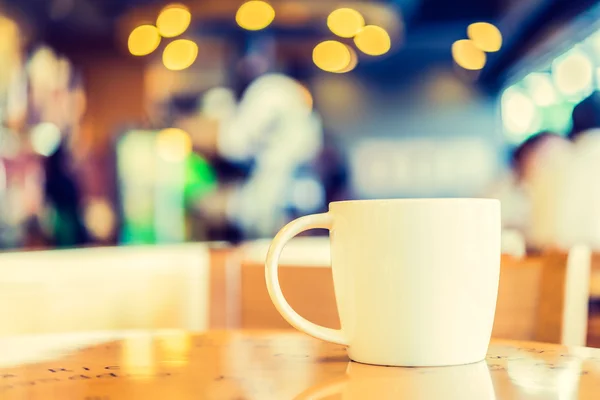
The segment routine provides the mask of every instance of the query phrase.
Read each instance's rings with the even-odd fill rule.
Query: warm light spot
[[[89,202],[85,209],[84,219],[87,229],[95,238],[103,240],[109,239],[114,230],[115,224],[115,215],[110,205],[107,201],[99,199],[94,199]]]
[[[128,41],[128,48],[131,54],[137,56],[143,56],[151,53],[159,46],[161,38],[157,28],[151,25],[143,25],[134,29],[129,36]]]
[[[165,7],[160,13],[156,21],[156,25],[160,34],[164,37],[171,38],[180,35],[186,31],[190,24],[191,20],[191,13],[185,6],[178,4],[172,4]]]
[[[350,64],[351,60],[351,55],[347,46],[337,41],[330,40],[319,43],[313,50],[313,61],[317,67],[325,71],[332,72],[337,72],[342,70]]]
[[[31,136],[30,138],[32,147],[35,152],[46,157],[52,155],[57,149],[61,140],[61,133],[59,129],[55,124],[46,122],[36,125],[31,131]]]
[[[167,45],[163,53],[163,63],[167,69],[176,71],[186,69],[194,63],[198,54],[198,48],[197,44],[190,40],[180,39],[172,42]]]
[[[473,43],[473,41],[466,39],[460,40],[453,43],[452,48],[452,55],[456,63],[463,68],[469,70],[479,70],[483,68],[486,62],[486,54]]]
[[[236,14],[236,21],[239,26],[247,30],[260,30],[265,28],[271,24],[275,16],[275,12],[272,6],[264,1],[256,0],[251,0],[241,5]]]
[[[383,28],[372,25],[368,25],[358,32],[354,38],[354,41],[359,50],[368,55],[377,56],[387,53],[391,47],[391,41],[389,35]]]
[[[564,95],[570,97],[591,91],[593,80],[594,71],[592,62],[585,52],[576,48],[564,55],[558,58],[553,62],[552,71],[554,82],[559,91]]]
[[[336,35],[345,38],[349,38],[353,37],[364,27],[365,23],[363,16],[356,10],[349,8],[340,8],[330,13],[327,19],[327,25],[331,31]]]
[[[502,35],[498,28],[492,24],[484,22],[478,22],[469,25],[467,29],[467,34],[468,36],[478,48],[486,52],[495,52],[501,49],[502,43]]]
[[[356,52],[352,47],[348,46],[346,46],[350,54],[350,61],[346,67],[341,70],[337,71],[334,72],[339,73],[346,73],[351,71],[354,70],[358,63],[358,56]]]
[[[181,129],[175,128],[168,128],[159,132],[156,138],[156,148],[159,156],[166,161],[171,162],[183,162],[192,150],[192,144],[191,139],[188,133]]]

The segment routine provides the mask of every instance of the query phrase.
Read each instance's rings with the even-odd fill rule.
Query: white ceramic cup
[[[501,234],[499,201],[490,199],[415,199],[332,202],[328,213],[305,216],[291,222],[277,234],[268,252],[266,262],[266,284],[275,307],[292,326],[319,339],[347,346],[349,357],[354,361],[371,364],[395,366],[440,366],[472,363],[484,360],[492,331],[499,278]],[[295,312],[286,301],[278,281],[278,260],[287,241],[301,232],[314,228],[328,229],[330,233],[332,270],[341,330],[326,328],[312,323]]]

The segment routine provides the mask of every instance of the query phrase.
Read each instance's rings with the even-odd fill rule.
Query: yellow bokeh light
[[[327,25],[333,34],[345,38],[349,38],[353,37],[364,27],[365,23],[363,16],[356,10],[349,8],[340,8],[330,13],[327,19]]]
[[[128,48],[131,54],[137,56],[143,56],[151,53],[160,45],[161,38],[157,28],[152,25],[141,25],[134,29],[129,36],[128,41]]]
[[[368,25],[358,32],[354,38],[354,41],[359,50],[368,55],[377,56],[387,53],[391,47],[391,40],[389,35],[383,28],[373,25]]]
[[[347,66],[340,70],[334,72],[339,73],[346,73],[351,71],[354,70],[358,63],[358,56],[356,52],[352,47],[348,46],[346,46],[350,54],[350,60]]]
[[[468,36],[478,48],[486,52],[495,52],[501,49],[502,43],[502,35],[498,28],[492,24],[484,22],[478,22],[469,25],[467,29],[467,34]]]
[[[185,69],[192,65],[196,59],[198,54],[198,47],[196,43],[190,40],[184,39],[180,39],[172,42],[167,45],[163,53],[163,63],[167,69],[176,71]]]
[[[325,71],[332,72],[337,72],[342,70],[350,64],[351,60],[351,55],[347,46],[337,41],[331,40],[330,40],[319,43],[313,50],[313,61],[317,67]]]
[[[452,48],[452,55],[456,63],[463,68],[469,70],[480,70],[485,66],[486,60],[486,54],[469,39],[462,39],[464,40],[459,40],[453,43]]]
[[[171,4],[164,8],[160,13],[156,21],[156,25],[161,36],[169,38],[180,35],[186,31],[190,24],[191,20],[191,13],[185,6],[178,4]]]
[[[264,1],[256,0],[251,0],[241,5],[236,14],[236,21],[239,26],[247,30],[260,30],[265,28],[271,24],[275,16],[275,12],[272,6]]]
[[[175,163],[175,162],[183,162],[190,153],[192,149],[192,144],[191,139],[188,133],[181,129],[175,128],[168,128],[159,132],[156,138],[156,148],[159,156],[166,161]]]

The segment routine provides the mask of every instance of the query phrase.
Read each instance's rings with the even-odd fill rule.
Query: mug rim
[[[467,197],[463,198],[457,197],[450,197],[446,198],[403,198],[381,199],[370,199],[350,200],[336,201],[329,203],[329,206],[335,205],[352,204],[396,203],[434,203],[457,202],[472,202],[495,203],[500,203],[500,200],[495,198],[485,198]]]

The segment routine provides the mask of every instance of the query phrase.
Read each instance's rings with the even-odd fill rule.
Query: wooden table
[[[157,332],[115,332],[104,336],[97,334],[34,336],[0,340],[0,398],[4,400],[41,399],[89,400],[220,399],[226,400],[253,399],[446,399],[475,400],[500,399],[598,399],[600,391],[600,350],[585,348],[572,348],[528,342],[494,341],[484,362],[463,366],[435,368],[399,368],[371,366],[350,362],[343,347],[322,342],[296,332],[282,331],[210,331],[199,335],[178,331]]]

